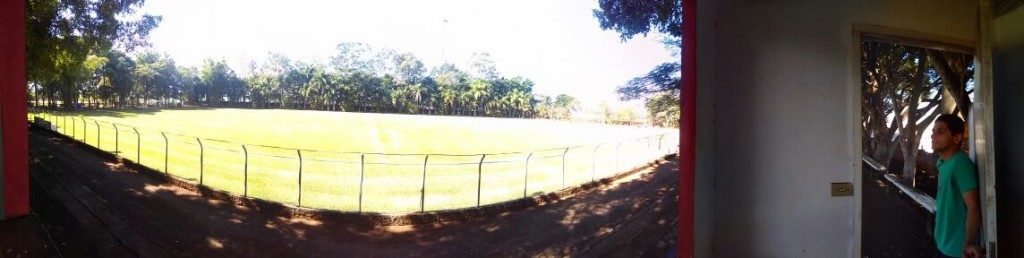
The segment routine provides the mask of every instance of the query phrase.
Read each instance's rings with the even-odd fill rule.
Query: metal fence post
[[[362,213],[363,191],[364,176],[365,158],[365,154],[361,154],[360,157],[360,181],[359,188],[358,211]]]
[[[601,146],[600,145],[599,143],[594,149],[593,151],[592,158],[592,182],[596,181],[596,153],[597,149]]]
[[[652,159],[654,158],[653,152],[654,154],[654,150],[651,146],[653,140],[653,136],[647,138],[647,150],[646,152],[649,158]]]
[[[634,160],[637,160],[634,162],[642,162],[641,164],[645,163],[647,162],[643,162],[642,158],[643,154],[643,150],[638,150],[640,151],[633,151],[634,155]],[[635,142],[636,148],[640,148],[642,145],[641,146],[642,141],[646,138],[639,138],[641,139],[637,139],[636,144]]]
[[[615,157],[615,173],[619,173],[619,150],[621,145],[621,141],[619,142],[618,142],[616,146]]]
[[[477,202],[477,207],[479,207],[481,203],[482,182],[482,164],[485,158],[486,158],[486,154],[482,155],[482,156],[478,165],[478,181]]]
[[[119,152],[119,131],[117,127],[117,125],[112,123],[113,128],[114,126],[115,132],[115,148],[114,152],[116,156]]]
[[[527,156],[524,168],[524,183],[523,198],[527,197],[528,181],[529,162],[533,154],[532,152]]]
[[[564,189],[565,187],[565,169],[566,163],[565,161],[566,155],[569,150],[569,148],[566,148],[562,156],[562,183],[561,188]]]
[[[425,211],[425,180],[427,167],[427,163],[429,158],[429,154],[425,156],[423,167],[421,190],[421,199],[420,204],[421,208],[421,212]]]
[[[662,148],[662,139],[664,138],[665,134],[661,134],[660,136],[659,134],[658,146],[659,154],[665,155],[664,154],[666,153],[662,153],[660,152]]]
[[[86,139],[88,134],[87,133],[87,124],[84,117],[82,118],[81,118],[83,122],[83,135],[82,142],[87,144]]]
[[[101,135],[101,129],[99,125],[97,120],[93,120],[97,128],[97,137],[96,144],[97,142],[96,148],[102,150],[101,147],[100,139]]]
[[[137,136],[137,160],[138,164],[142,165],[141,156],[141,136],[135,127],[132,127],[133,130]]]
[[[169,174],[168,165],[168,164],[169,142],[165,132],[161,132],[161,136],[162,134],[164,141],[165,139],[165,155],[164,164],[165,162],[164,170],[165,174]]]
[[[302,150],[296,149],[299,161],[298,176],[298,206],[301,207],[302,193],[302,169],[303,165],[301,151]]]
[[[248,155],[246,146],[243,143],[241,146],[243,150],[244,158],[244,167],[243,174],[244,172],[243,185],[243,197],[247,197],[248,183]]]
[[[199,185],[202,186],[204,181],[204,148],[202,143],[200,139],[197,137],[196,139],[200,147],[200,168],[199,170],[200,174],[199,181]]]

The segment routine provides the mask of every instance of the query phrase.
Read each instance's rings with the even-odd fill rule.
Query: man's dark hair
[[[935,122],[943,122],[953,135],[959,134],[963,134],[965,130],[965,122],[959,117],[953,114],[943,114],[938,116]]]

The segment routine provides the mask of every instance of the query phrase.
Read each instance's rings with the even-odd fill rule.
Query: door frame
[[[850,128],[854,128],[851,141],[856,159],[854,167],[855,209],[856,215],[854,221],[854,248],[855,257],[861,257],[863,212],[862,165],[863,151],[861,125],[861,93],[860,76],[861,50],[859,46],[862,40],[867,40],[972,54],[974,58],[975,72],[974,71],[975,95],[971,112],[971,121],[967,121],[971,129],[970,145],[971,157],[978,166],[979,178],[982,183],[978,190],[981,197],[982,213],[981,238],[982,246],[988,250],[988,257],[995,257],[996,229],[996,211],[994,150],[992,142],[993,111],[992,100],[991,47],[991,13],[984,4],[979,9],[979,21],[978,42],[897,28],[869,24],[853,23],[852,39],[849,56],[851,70],[848,79],[848,91],[850,95],[848,100]]]

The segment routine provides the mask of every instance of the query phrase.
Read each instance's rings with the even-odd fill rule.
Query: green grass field
[[[419,212],[422,206],[425,211],[473,207],[479,202],[483,205],[516,199],[531,195],[554,191],[609,176],[675,151],[678,140],[678,129],[645,128],[524,119],[428,116],[285,110],[208,109],[151,111],[102,111],[30,113],[50,121],[58,132],[162,172],[198,183],[231,193],[306,207],[350,211],[397,213]],[[300,205],[299,152],[301,148],[301,201]]]

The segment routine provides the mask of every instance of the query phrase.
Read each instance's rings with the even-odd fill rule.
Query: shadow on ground
[[[38,213],[63,254],[95,256],[132,256],[333,257],[340,256],[379,257],[440,256],[598,256],[663,257],[675,246],[678,204],[678,163],[672,161],[567,199],[537,207],[464,221],[410,226],[376,226],[367,224],[293,218],[275,211],[260,210],[227,202],[214,200],[141,174],[115,161],[103,158],[68,141],[34,128],[30,132],[30,150],[33,208]]]
[[[935,246],[931,229],[934,218],[931,213],[918,206],[897,188],[886,182],[882,177],[882,173],[872,169],[865,164],[862,171],[863,175],[862,188],[864,192],[862,203],[862,244],[861,251],[863,257],[940,257],[937,247]]]

